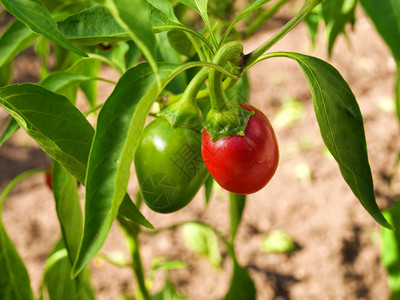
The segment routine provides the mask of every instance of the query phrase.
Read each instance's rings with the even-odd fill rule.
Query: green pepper
[[[208,176],[208,172],[203,162],[201,155],[201,134],[199,131],[180,126],[174,127],[164,118],[157,118],[147,125],[143,132],[141,140],[135,155],[135,167],[138,180],[143,198],[146,203],[152,210],[162,213],[168,213],[176,211],[187,205],[196,194]]]

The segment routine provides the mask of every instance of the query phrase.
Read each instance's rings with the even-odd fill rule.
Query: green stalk
[[[299,11],[297,15],[292,18],[284,27],[268,40],[253,51],[246,55],[245,62],[245,66],[244,71],[246,70],[262,55],[274,45],[282,38],[300,22],[307,14],[319,4],[325,0],[308,0],[301,10]]]
[[[118,215],[117,218],[122,228],[126,238],[128,247],[130,251],[132,259],[131,266],[134,272],[137,287],[136,294],[136,299],[141,300],[149,300],[150,296],[146,286],[141,256],[140,252],[140,248],[139,233],[141,232],[140,228],[138,224]],[[136,197],[136,206],[139,208],[142,201],[140,192],[137,192]]]
[[[284,5],[289,0],[279,0],[278,2],[273,5],[273,6],[266,10],[257,17],[246,29],[245,33],[245,37],[247,37],[252,36],[254,32],[255,32],[268,20],[278,11],[280,7]]]
[[[233,106],[227,98],[224,92],[222,82],[222,74],[214,69],[211,69],[209,76],[210,96],[211,106],[213,110],[220,111],[224,111],[228,110]],[[240,43],[234,42],[230,42],[221,47],[215,57],[213,62],[218,65],[222,66],[226,65],[229,61],[234,60],[236,65],[239,65],[242,53],[243,47]]]
[[[209,75],[209,84],[211,109],[207,115],[205,128],[210,135],[212,142],[228,136],[236,136],[234,135],[244,136],[248,121],[250,117],[255,112],[250,112],[238,105],[231,103],[225,94],[222,82],[222,74],[213,68]],[[214,58],[214,63],[221,66],[225,66],[229,62],[235,69],[236,73],[241,74],[242,72],[243,46],[237,42],[231,42],[222,46]]]

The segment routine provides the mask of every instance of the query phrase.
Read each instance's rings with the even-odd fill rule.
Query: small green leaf
[[[204,184],[205,192],[205,200],[206,205],[208,205],[211,198],[212,192],[213,190],[214,180],[211,175],[209,175]]]
[[[400,1],[394,0],[379,1],[373,0],[360,0],[360,2],[365,11],[374,24],[377,30],[387,45],[391,50],[394,57],[395,57],[396,61],[400,61]]]
[[[41,295],[42,299],[57,300],[69,300],[74,299],[81,300],[95,300],[95,295],[91,283],[89,270],[85,269],[80,276],[74,279],[70,279],[71,267],[71,263],[68,257],[67,249],[62,247],[64,243],[59,242],[46,262],[41,290]]]
[[[2,134],[0,138],[0,147],[5,142],[20,128],[18,124],[15,120],[14,118],[11,118],[6,128]]]
[[[9,300],[22,299],[26,300],[33,299],[33,294],[30,285],[30,280],[26,268],[15,247],[6,232],[1,220],[0,218],[0,299],[5,300]]]
[[[286,233],[282,231],[278,230],[272,232],[267,236],[265,237],[262,243],[262,250],[267,253],[290,253],[296,250],[296,245],[293,239]]]
[[[21,299],[26,300],[34,299],[30,284],[30,279],[23,261],[19,255],[14,245],[7,234],[3,224],[1,216],[3,207],[7,196],[16,185],[23,180],[39,172],[43,172],[45,170],[33,169],[35,170],[30,170],[23,173],[14,178],[5,188],[0,195],[0,299],[9,300]]]
[[[183,226],[183,236],[187,247],[199,255],[205,257],[214,266],[219,267],[222,260],[218,245],[218,241],[215,232],[211,229],[203,225],[195,223],[188,223]]]
[[[98,0],[95,2],[99,2],[104,5],[104,7],[108,9],[114,18],[118,23],[130,36],[139,48],[151,66],[154,72],[157,74],[157,65],[155,59],[155,53],[156,43],[154,34],[152,30],[150,16],[150,11],[149,6],[146,0],[105,0],[107,1]]]
[[[201,17],[209,32],[213,41],[215,46],[217,45],[217,42],[214,35],[214,32],[211,25],[208,14],[207,10],[208,8],[208,0],[179,0],[181,3],[197,11]]]
[[[316,6],[310,13],[309,12],[305,18],[305,22],[307,26],[310,36],[312,44],[312,46],[315,46],[320,21],[322,21],[322,18],[321,5]]]
[[[256,0],[244,9],[241,13],[237,15],[233,21],[231,22],[224,35],[223,41],[226,37],[231,31],[237,23],[245,18],[250,14],[265,4],[271,1],[272,0]]]
[[[189,300],[187,297],[183,296],[178,292],[169,279],[167,279],[166,283],[162,290],[156,294],[151,296],[150,299],[151,300]]]
[[[340,33],[346,34],[346,25],[349,23],[354,25],[355,19],[355,10],[358,0],[330,0],[322,3],[321,11],[325,22],[326,26],[325,32],[328,40],[328,51],[329,55],[331,55],[334,43]]]
[[[357,102],[349,86],[337,70],[326,62],[314,57],[291,52],[275,52],[277,53],[266,54],[262,59],[270,57],[287,57],[296,60],[302,69],[307,79],[311,89],[316,117],[318,122],[323,140],[325,144],[337,162],[343,177],[363,206],[378,223],[385,227],[392,228],[382,214],[376,202],[372,175],[369,163],[362,115]]]
[[[388,283],[391,291],[391,295],[390,299],[395,300],[400,297],[400,233],[398,229],[400,228],[400,201],[397,201],[392,207],[384,211],[384,215],[387,219],[397,230],[390,230],[386,228],[381,228],[381,260],[383,265],[386,269],[388,273]]]
[[[251,300],[256,300],[256,289],[254,283],[246,269],[238,264],[235,260],[233,266],[233,272],[231,280],[229,289],[224,299],[227,300],[244,300],[242,299]]]
[[[63,35],[59,30],[56,23],[47,9],[40,0],[0,0],[4,7],[8,11],[20,21],[29,27],[34,31],[42,35],[63,47],[82,56],[87,56],[84,52],[67,41]]]
[[[188,57],[192,57],[196,54],[196,50],[191,42],[186,35],[185,32],[177,30],[173,30],[168,32],[168,38],[171,45],[177,52],[184,55]]]
[[[58,219],[60,224],[63,237],[71,263],[75,260],[78,250],[83,230],[83,218],[80,203],[80,199],[77,190],[77,179],[69,173],[56,162],[53,160],[52,179],[52,186]]]
[[[13,66],[13,61],[9,61],[0,67],[0,87],[6,86],[6,85],[10,84],[11,80],[12,80]]]
[[[106,42],[116,42],[129,40],[130,37],[126,30],[121,27],[115,20],[111,13],[106,9],[99,5],[95,5],[95,6],[85,9],[76,14],[69,17],[63,21],[58,23],[58,26],[60,30],[69,41],[86,45],[93,45]]]
[[[6,63],[14,59],[14,57],[29,46],[34,40],[37,36],[34,32],[22,23],[18,21],[15,21],[5,30],[0,39],[0,68]]]
[[[240,224],[245,206],[246,200],[246,195],[240,195],[232,193],[229,194],[230,204],[230,233],[231,241],[234,241],[238,229]]]

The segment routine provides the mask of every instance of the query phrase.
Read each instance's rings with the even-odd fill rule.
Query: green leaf
[[[41,293],[42,293],[41,297],[45,299],[54,300],[69,300],[73,299],[80,300],[95,300],[95,295],[91,283],[89,270],[85,269],[78,278],[72,279],[70,277],[71,269],[72,265],[68,257],[68,253],[66,249],[61,247],[64,244],[59,242],[46,262],[42,286]]]
[[[0,68],[6,63],[14,59],[14,57],[29,46],[34,40],[37,36],[34,32],[22,23],[18,21],[15,21],[5,30],[0,39]]]
[[[168,32],[168,38],[171,45],[175,51],[188,57],[192,57],[196,54],[196,50],[193,45],[191,41],[190,41],[185,33],[185,32],[177,30],[173,30]]]
[[[171,25],[171,24],[183,26],[176,16],[175,17],[174,9],[169,0],[147,0],[147,1],[150,5],[151,23],[152,21],[153,26],[164,25]]]
[[[204,184],[205,190],[205,199],[206,205],[208,205],[211,198],[214,182],[214,180],[211,175],[209,175]]]
[[[382,214],[376,202],[374,191],[373,180],[369,163],[362,115],[357,102],[349,86],[337,70],[332,66],[326,62],[314,57],[291,52],[276,52],[264,56],[264,58],[271,57],[288,57],[298,62],[306,77],[311,89],[316,117],[318,122],[323,140],[328,149],[337,162],[343,177],[363,206],[377,222],[383,226],[390,228],[391,227]]]
[[[86,182],[86,195],[85,214],[84,235],[79,254],[74,266],[74,274],[76,274],[84,267],[103,245],[112,224],[117,215],[119,208],[127,189],[130,173],[130,166],[144,126],[146,118],[152,104],[161,91],[158,87],[157,77],[148,63],[142,63],[130,69],[121,77],[114,90],[105,103],[99,114],[96,133],[90,154]],[[160,65],[160,78],[163,82],[176,67],[169,65]]]
[[[387,219],[397,230],[390,230],[386,228],[381,228],[381,260],[383,265],[386,269],[388,274],[388,283],[391,290],[391,295],[390,299],[394,300],[399,299],[400,295],[400,233],[398,229],[400,228],[400,201],[397,201],[392,207],[384,211],[384,215]]]
[[[34,299],[30,284],[30,279],[23,261],[19,255],[14,245],[7,234],[2,221],[1,215],[5,200],[13,188],[24,179],[33,175],[39,172],[43,172],[43,170],[33,169],[20,174],[11,181],[2,192],[0,196],[0,299],[9,300],[13,300],[17,299],[24,300]]]
[[[254,283],[246,269],[238,264],[235,260],[234,262],[233,267],[233,272],[231,280],[229,289],[224,299],[227,300],[244,300],[242,299],[251,300],[256,300],[256,291]]]
[[[56,204],[56,210],[62,233],[64,242],[66,246],[71,263],[75,260],[78,250],[83,230],[83,220],[79,196],[77,190],[77,179],[69,173],[63,168],[57,162],[53,161],[52,178],[52,186],[54,197]]]
[[[169,32],[161,32],[156,35],[157,41],[157,45],[158,61],[165,62],[178,65],[183,64],[181,56],[175,49],[171,43],[170,34],[172,32],[177,32],[179,31],[171,31]],[[187,85],[187,78],[185,73],[181,73],[172,80],[168,85],[166,89],[174,94],[178,94],[183,92]],[[186,36],[182,31],[180,33],[186,38]]]
[[[169,279],[167,279],[166,283],[162,290],[156,294],[151,296],[150,299],[151,300],[189,300],[187,297],[183,296],[178,292]]]
[[[182,231],[185,243],[188,248],[193,251],[197,254],[206,258],[213,266],[218,267],[220,266],[222,260],[221,255],[219,250],[217,237],[214,231],[210,228],[201,224],[195,223],[186,223],[183,227],[183,231]]]
[[[34,299],[30,284],[30,280],[26,268],[15,247],[6,232],[1,220],[0,218],[0,299],[7,300],[13,300],[18,299],[25,300]]]
[[[397,70],[395,88],[395,104],[397,117],[400,122],[400,60],[398,61],[397,62]]]
[[[272,232],[267,236],[265,237],[262,243],[262,250],[267,253],[289,253],[293,252],[296,248],[296,245],[293,239],[286,233],[282,231],[278,230]]]
[[[54,93],[38,85],[30,84],[24,84],[20,85],[12,85],[0,89],[0,104],[13,116],[24,131],[36,141],[43,150],[83,184],[85,183],[87,164],[88,158],[94,134],[94,129],[78,109],[66,98],[60,95]],[[127,206],[129,210],[125,217],[144,226],[151,228],[151,225],[133,204],[128,202]],[[124,195],[129,200],[129,195]]]
[[[6,86],[7,85],[11,82],[13,70],[13,61],[9,61],[0,67],[0,87]]]
[[[315,45],[320,21],[322,21],[322,18],[321,5],[316,6],[311,12],[306,15],[305,19],[304,19],[309,32],[313,48]]]
[[[346,32],[346,25],[349,23],[354,25],[355,19],[355,8],[359,0],[330,0],[322,3],[322,13],[326,26],[325,32],[328,40],[328,51],[329,55],[331,55],[334,44],[339,34],[343,33],[344,35]]]
[[[246,195],[240,195],[232,193],[229,193],[230,205],[230,233],[231,241],[233,242],[236,236],[237,231],[240,224],[246,201]]]
[[[42,35],[63,47],[82,56],[87,56],[84,52],[67,41],[63,35],[59,30],[56,23],[47,9],[40,0],[0,0],[4,7],[8,11],[20,21],[32,29],[33,31]]]
[[[151,66],[154,72],[157,73],[157,65],[154,57],[156,45],[155,38],[151,25],[149,5],[146,0],[96,0],[99,2],[110,11],[114,18],[123,29],[128,32],[131,38],[139,48]]]
[[[2,134],[0,138],[0,147],[5,142],[20,128],[18,124],[15,120],[14,118],[11,118],[6,128]]]
[[[237,15],[233,21],[232,21],[224,34],[223,40],[224,40],[234,27],[237,23],[245,18],[250,14],[265,4],[271,1],[272,0],[257,0],[255,1],[244,9],[241,13]]]
[[[197,11],[200,15],[205,23],[208,22],[209,24],[209,20],[208,16],[207,11],[208,0],[179,0],[181,3]]]
[[[207,11],[208,5],[208,0],[179,0],[181,3],[197,11],[201,17],[208,30],[213,41],[215,46],[217,45],[217,42],[214,35],[214,32],[211,25]]]
[[[93,80],[96,78],[83,75],[70,73],[68,72],[53,72],[42,81],[41,85],[46,88],[56,93],[64,95],[63,91],[67,89],[71,86],[74,85],[79,84],[85,81]]]
[[[95,5],[67,18],[64,21],[57,23],[60,30],[69,41],[85,45],[93,45],[106,42],[117,42],[129,40],[130,38],[129,34],[117,23],[111,13],[103,7],[99,5]]]
[[[11,85],[6,87],[0,88],[0,103],[15,119],[18,123],[39,145],[46,153],[57,161],[80,181],[84,182],[86,170],[86,166],[94,131],[91,125],[76,107],[66,98],[37,85],[27,83],[19,85]]]
[[[235,84],[233,87],[228,90],[227,90],[226,94],[229,100],[233,101],[235,103],[240,104],[244,104],[248,103],[249,96],[250,92],[250,88],[249,81],[247,73],[244,73],[240,78]]]
[[[400,61],[400,1],[394,0],[377,1],[375,0],[360,0],[362,6],[367,14],[374,24],[377,30],[387,45],[391,50],[394,57],[395,57],[396,61]]]

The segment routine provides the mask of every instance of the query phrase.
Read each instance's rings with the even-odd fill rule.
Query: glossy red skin
[[[202,154],[203,160],[209,172],[219,185],[231,192],[238,194],[249,194],[257,192],[265,186],[274,175],[278,165],[279,159],[279,152],[277,140],[273,129],[267,117],[259,110],[253,106],[241,104],[246,110],[256,112],[250,118],[247,125],[244,136],[231,136],[223,138],[213,142],[206,129],[203,130],[202,139]]]

